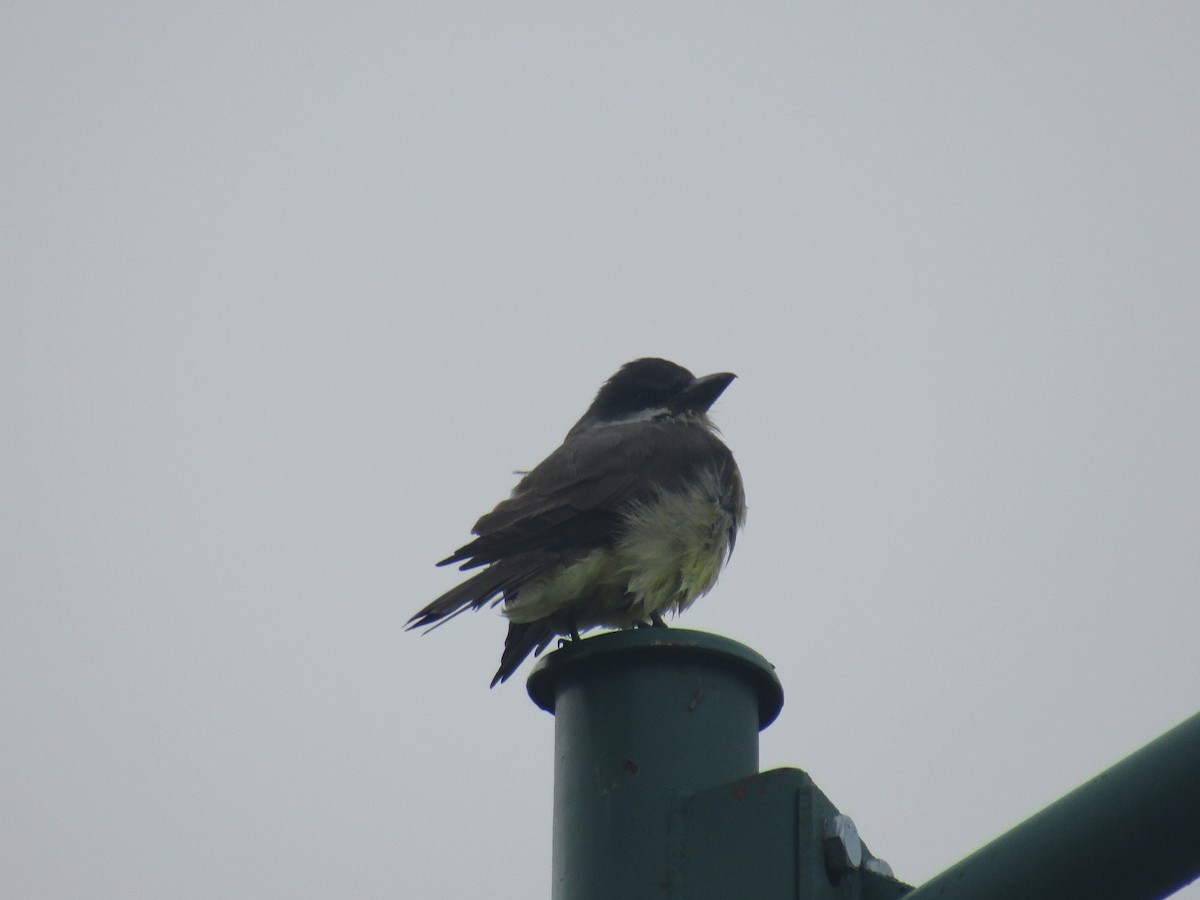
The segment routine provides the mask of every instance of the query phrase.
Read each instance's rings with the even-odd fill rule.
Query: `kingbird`
[[[460,570],[485,568],[418,611],[407,623],[408,629],[437,625],[465,611],[502,603],[509,625],[500,665],[491,684],[506,681],[529,654],[539,655],[559,634],[578,640],[581,632],[598,627],[662,626],[664,612],[680,613],[711,589],[731,553],[746,513],[742,479],[731,452],[720,439],[707,411],[736,376],[725,372],[699,377],[672,361],[645,357],[625,364],[601,387],[591,405],[555,451],[520,479],[510,496],[474,524],[472,540],[437,565],[460,563]]]

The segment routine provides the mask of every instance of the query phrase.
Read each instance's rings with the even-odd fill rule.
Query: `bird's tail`
[[[551,642],[559,631],[548,618],[525,623],[510,622],[500,665],[491,682],[491,687],[507,680],[530,654],[539,655]]]

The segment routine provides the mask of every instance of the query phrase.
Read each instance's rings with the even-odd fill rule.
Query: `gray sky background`
[[[919,883],[1200,708],[1200,88],[1200,7],[1193,3],[830,4],[110,4],[10,2],[0,15],[3,140],[0,569],[6,608],[0,650],[0,894],[36,898],[531,897],[549,894],[553,720],[525,697],[524,676],[489,692],[505,629],[497,613],[478,613],[424,638],[401,631],[406,617],[456,580],[432,565],[561,438],[604,378],[628,358],[662,354],[698,372],[737,371],[715,414],[745,473],[751,517],[723,581],[680,622],[745,641],[776,664],[788,695],[782,718],[762,736],[762,767],[802,766],[904,880]]]

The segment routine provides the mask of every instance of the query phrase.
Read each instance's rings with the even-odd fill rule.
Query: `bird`
[[[558,637],[575,641],[590,629],[665,626],[664,613],[680,614],[714,586],[733,549],[747,513],[743,483],[732,453],[719,436],[708,410],[737,376],[725,371],[698,378],[685,368],[662,358],[640,358],[625,364],[603,384],[582,417],[571,427],[561,445],[520,479],[509,496],[475,522],[472,540],[438,563],[441,567],[458,563],[460,571],[482,569],[425,606],[407,621],[406,630],[435,628],[465,611],[500,605],[509,624],[500,663],[490,686],[506,681],[530,654],[537,656]]]

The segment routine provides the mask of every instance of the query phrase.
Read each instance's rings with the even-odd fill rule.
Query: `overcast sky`
[[[495,611],[462,617],[428,637],[403,633],[405,619],[456,580],[434,565],[562,436],[618,364],[645,354],[740,376],[714,410],[747,482],[749,521],[721,583],[680,621],[748,643],[775,664],[788,696],[781,719],[762,735],[762,767],[803,767],[902,879],[918,884],[1200,708],[1200,12],[1192,2],[1127,4],[267,4],[6,2],[0,15],[2,162],[0,580],[0,894],[34,898],[536,897],[549,895],[553,720],[526,698],[524,676],[489,691],[506,627]]]

